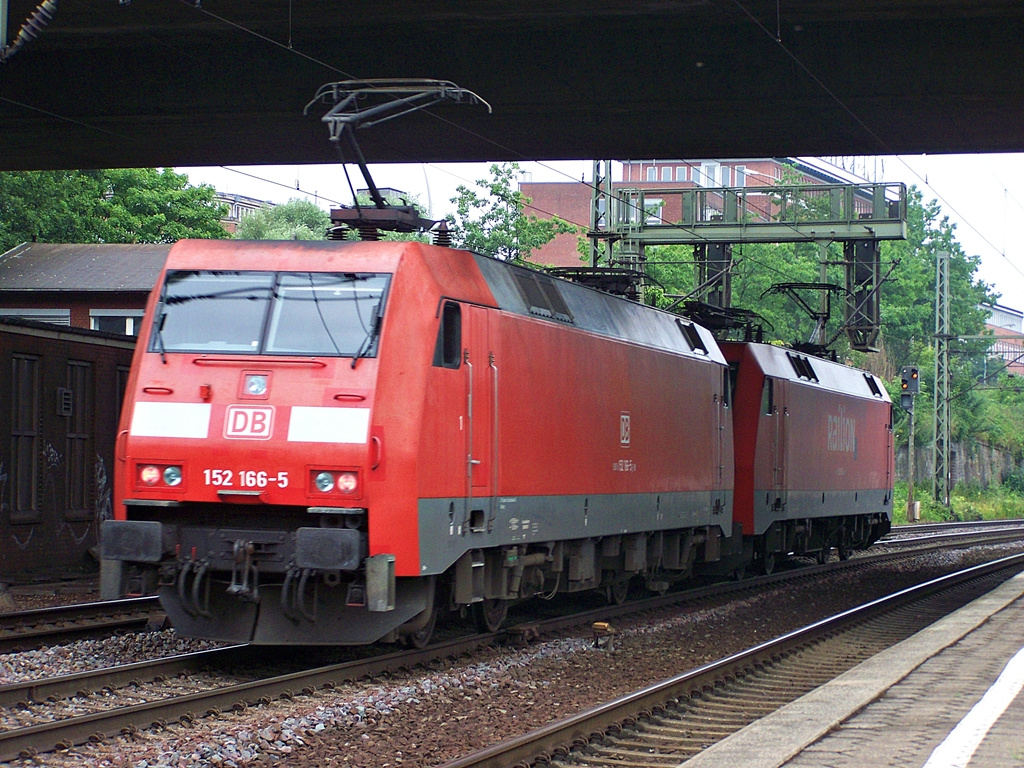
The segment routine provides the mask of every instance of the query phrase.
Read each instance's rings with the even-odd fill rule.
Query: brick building
[[[1002,359],[1006,365],[1006,372],[1018,376],[1024,376],[1024,312],[1001,305],[996,304],[986,307],[991,314],[985,326],[992,331],[996,340],[990,348],[990,354]]]
[[[616,163],[621,169],[620,177],[612,183],[612,189],[675,190],[693,188],[756,187],[773,186],[790,171],[799,183],[841,184],[864,183],[863,179],[825,161],[815,158],[761,158],[756,159],[672,160],[629,160]],[[527,213],[544,219],[555,215],[581,227],[584,232],[589,228],[592,191],[590,184],[575,182],[539,182],[525,181],[519,184],[520,191],[533,202],[525,209]],[[579,243],[581,235],[568,234],[559,236],[532,254],[531,260],[539,264],[554,266],[581,266]],[[682,217],[679,195],[667,197],[663,205],[654,193],[645,196],[646,205],[652,208],[652,213],[667,221],[679,221]],[[767,220],[772,215],[772,208],[766,194],[762,216]],[[710,195],[709,204],[713,205],[715,195]]]

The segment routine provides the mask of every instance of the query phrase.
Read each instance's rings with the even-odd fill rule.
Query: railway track
[[[903,525],[894,527],[891,532],[877,542],[875,546],[897,543],[909,543],[951,537],[979,535],[997,535],[1002,532],[1024,531],[1024,520],[1009,519],[967,522],[955,522]]]
[[[647,611],[658,611],[682,604],[697,606],[703,601],[755,591],[778,582],[817,578],[822,572],[860,568],[882,560],[893,560],[922,551],[919,545],[908,551],[881,553],[838,562],[790,570],[736,582],[728,582],[579,613],[521,623],[498,635],[480,635],[436,644],[421,651],[403,651],[309,669],[202,691],[191,689],[186,695],[169,691],[145,692],[148,701],[110,709],[109,699],[96,703],[97,711],[84,715],[0,732],[0,760],[11,759],[159,723],[180,720],[191,721],[205,713],[245,707],[296,693],[334,687],[339,683],[383,674],[468,652],[501,639],[522,642],[559,631]],[[224,648],[43,680],[0,686],[0,706],[25,708],[44,702],[53,702],[70,697],[89,697],[93,695],[194,674],[205,669],[251,669],[262,650],[246,645]],[[926,550],[956,546],[947,541],[930,545]]]
[[[160,625],[163,615],[156,598],[151,596],[131,599],[80,604],[0,614],[0,653],[29,649],[122,631],[132,631]],[[980,523],[949,523],[901,526],[875,544],[875,548],[886,548],[894,551],[874,553],[870,550],[855,559],[868,562],[931,549],[962,546],[977,543],[996,543],[1012,541],[1024,536],[1024,521],[988,521]]]
[[[820,686],[869,657],[898,642],[991,589],[1024,567],[1024,555],[1016,555],[951,574],[840,614],[741,653],[669,679],[522,736],[446,764],[442,768],[489,768],[542,765],[578,768],[615,765],[649,768],[673,767],[766,714]]]
[[[22,650],[27,650],[88,637],[94,637],[121,631],[139,630],[156,621],[156,616],[162,616],[156,597],[140,597],[128,599],[78,604],[0,614],[0,653]]]

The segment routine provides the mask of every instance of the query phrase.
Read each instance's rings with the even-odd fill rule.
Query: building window
[[[91,402],[92,380],[92,365],[86,362],[69,361],[67,367],[67,380],[66,400],[71,404],[64,414],[67,423],[66,442],[66,515],[73,519],[92,519],[89,507],[91,479],[92,406]]]
[[[39,517],[38,501],[39,459],[41,453],[39,443],[40,403],[39,358],[14,354],[12,358],[11,427],[11,461],[10,476],[11,498],[11,523],[34,522]]]
[[[701,167],[699,175],[699,181],[696,177],[694,180],[701,186],[708,187],[714,187],[719,185],[718,179],[719,175],[719,163],[704,163]]]
[[[742,187],[746,186],[746,170],[745,166],[736,166],[735,171],[734,185],[737,187]]]
[[[19,309],[0,309],[0,318],[7,317],[39,322],[45,322],[62,326],[70,326],[71,322],[70,317],[70,309],[54,309],[23,308]]]
[[[727,166],[721,166],[721,186],[726,187],[731,187],[731,168]]]
[[[672,176],[673,170],[671,166],[666,166],[661,168],[661,181],[672,181]]]
[[[129,336],[137,336],[141,325],[143,314],[143,310],[118,309],[120,310],[90,310],[90,329]]]
[[[684,164],[684,166],[678,166],[676,169],[676,181],[681,182],[687,181],[687,168]]]
[[[649,182],[657,181],[657,168],[652,165],[647,167],[647,172],[646,177]]]
[[[644,203],[645,223],[654,225],[666,223],[662,220],[661,213],[664,204],[662,199],[654,198],[645,198]]]

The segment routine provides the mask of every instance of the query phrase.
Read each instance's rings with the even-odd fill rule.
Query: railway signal
[[[901,371],[901,389],[905,392],[916,394],[920,392],[919,368],[916,366],[904,366]]]
[[[901,370],[901,393],[900,404],[901,408],[912,415],[914,406],[913,399],[920,391],[919,367],[915,366],[904,366]]]

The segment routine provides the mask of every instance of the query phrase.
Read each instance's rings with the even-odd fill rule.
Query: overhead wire
[[[733,0],[734,5],[794,62],[803,72],[889,154],[895,156],[918,178],[937,194],[944,204],[991,247],[1000,252],[969,220],[964,217],[936,190],[898,155],[892,152],[887,143],[869,126],[820,78],[781,41],[781,20],[777,19],[777,33],[773,34],[740,0]],[[223,24],[228,26],[348,79],[358,79],[352,73],[296,48],[291,38],[291,23],[289,15],[289,40],[284,43],[210,10],[194,0],[175,0]],[[527,161],[531,159],[516,150],[433,112],[427,111],[431,116],[451,127],[489,144],[509,155]],[[87,128],[123,138],[128,138],[116,133],[30,105],[0,97],[0,100]],[[557,168],[542,161],[532,160],[537,166],[593,189],[593,185],[583,181],[579,181]],[[282,183],[263,178],[237,169],[221,166],[227,170],[282,187],[292,188]],[[1016,271],[1024,276],[1024,272],[1002,252],[1001,254]],[[699,165],[683,160],[682,164],[694,171],[700,171]],[[531,208],[543,214],[555,214],[531,204]],[[584,228],[590,225],[565,219],[576,226]],[[338,201],[316,194],[330,203]],[[309,195],[313,193],[296,188],[299,192]],[[662,222],[666,225],[674,226],[673,222]]]
[[[293,53],[330,71],[353,80],[361,79],[351,73],[305,53],[292,45],[290,40],[287,45],[225,17],[214,13],[192,0],[176,0],[176,2],[191,6],[201,13],[244,33],[255,37],[289,53]],[[422,111],[451,128],[487,143],[506,154],[524,161],[530,161],[557,174],[576,181],[560,170],[541,161],[533,160],[517,150],[428,109]],[[589,227],[589,222],[585,224],[569,221],[579,227]],[[662,221],[667,226],[682,226],[674,223]],[[579,181],[593,191],[594,185]],[[690,164],[691,169],[697,167]],[[697,232],[697,238],[702,236]],[[643,211],[636,211],[642,215]]]

